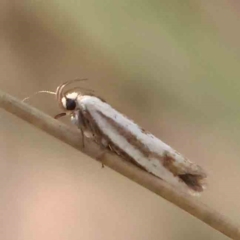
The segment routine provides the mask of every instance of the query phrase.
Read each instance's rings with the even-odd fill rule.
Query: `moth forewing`
[[[129,160],[157,177],[181,189],[186,190],[192,193],[202,192],[205,186],[203,181],[206,175],[202,168],[186,159],[172,148],[153,135],[145,131],[135,123],[103,101],[97,97],[88,95],[83,95],[71,93],[71,95],[67,95],[66,98],[75,98],[76,104],[76,108],[72,116],[72,122],[79,127],[83,127],[86,136],[90,136],[100,144],[104,143],[112,150],[113,150],[126,159]]]

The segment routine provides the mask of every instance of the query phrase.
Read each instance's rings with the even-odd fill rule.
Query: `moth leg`
[[[103,160],[106,153],[107,152],[105,148],[104,150],[103,150],[95,157],[97,161],[100,161],[101,163],[102,168],[104,168],[104,165]]]
[[[86,130],[86,119],[85,119],[83,114],[81,110],[78,110],[73,113],[72,112],[71,119],[72,123],[74,124],[80,129],[82,137],[82,148],[86,147],[85,146],[85,137],[84,130]]]
[[[85,139],[84,141],[85,138],[83,128],[80,127],[80,129],[82,137],[82,148],[85,148]]]
[[[120,152],[116,149],[117,148],[112,145],[110,144],[109,143],[108,148],[109,148],[111,152],[115,153],[120,156],[121,156]]]
[[[100,142],[101,142],[101,149],[100,153],[96,156],[96,160],[100,161],[102,165],[102,168],[104,168],[104,165],[103,160],[105,155],[108,151],[108,149],[109,145],[107,140],[103,138],[102,138]]]
[[[111,152],[116,154],[120,156],[121,156],[120,152],[110,143],[105,139],[102,139],[101,141],[102,145],[101,143],[101,149],[102,151],[97,155],[96,159],[101,162],[102,166],[102,168],[104,168],[104,164],[103,162],[105,154],[110,151]]]

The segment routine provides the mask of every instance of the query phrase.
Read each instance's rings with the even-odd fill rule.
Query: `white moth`
[[[82,132],[83,136],[91,138],[99,144],[109,149],[124,158],[130,161],[150,173],[176,187],[191,193],[198,193],[203,191],[205,187],[204,181],[207,176],[204,170],[199,166],[193,163],[184,157],[169,146],[153,135],[144,130],[131,120],[116,110],[102,99],[91,94],[84,94],[78,91],[80,89],[75,87],[64,92],[64,89],[70,84],[80,80],[78,79],[61,84],[56,91],[57,100],[64,113],[56,116],[71,115],[71,120]]]

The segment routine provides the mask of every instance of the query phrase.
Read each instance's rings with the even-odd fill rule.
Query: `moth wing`
[[[91,119],[91,123],[97,130],[101,137],[110,142],[115,149],[116,149],[126,157],[149,172],[171,184],[183,188],[192,192],[201,192],[205,187],[205,179],[207,175],[201,167],[187,159],[177,152],[172,148],[153,135],[147,132],[141,128],[135,123],[100,99],[93,96],[83,96],[79,102],[79,103],[84,110],[86,115],[88,115]]]

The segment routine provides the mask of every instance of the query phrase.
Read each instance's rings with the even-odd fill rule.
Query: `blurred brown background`
[[[1,89],[21,99],[39,90],[54,90],[61,82],[76,78],[86,78],[90,79],[83,86],[93,89],[115,107],[185,155],[205,168],[209,174],[209,187],[199,200],[228,216],[240,224],[239,214],[240,151],[239,147],[240,137],[240,69],[239,65],[240,53],[240,4],[234,0],[186,1],[140,1],[123,0],[115,1],[93,0],[87,1],[61,0],[39,1],[35,0],[7,1],[2,0],[0,8],[0,79]],[[221,240],[227,238],[186,213],[157,196],[107,168],[101,169],[100,164],[2,110],[0,110],[0,121],[1,154],[0,163],[0,240],[46,240],[85,239],[89,240],[108,239],[166,240],[185,239],[216,239]],[[53,115],[59,112],[55,99],[50,95],[40,95],[31,99],[30,103],[48,114]]]

